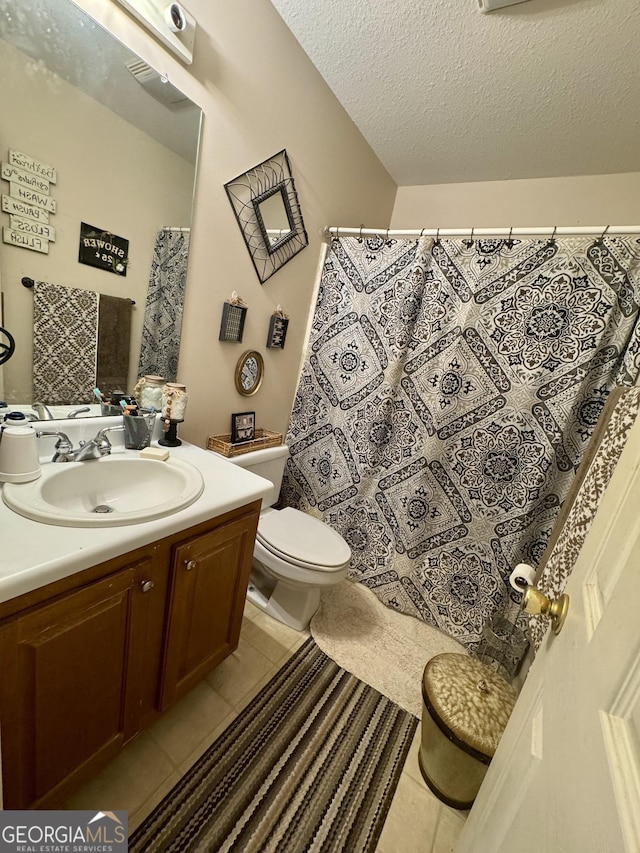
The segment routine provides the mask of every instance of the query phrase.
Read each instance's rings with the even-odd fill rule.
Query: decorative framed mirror
[[[262,356],[256,351],[246,351],[239,359],[236,367],[235,376],[235,383],[237,391],[244,396],[252,396],[258,391],[262,383],[264,374],[264,364]]]
[[[283,150],[277,154],[226,184],[225,188],[259,279],[263,283],[308,244],[308,237],[304,224],[287,153]]]

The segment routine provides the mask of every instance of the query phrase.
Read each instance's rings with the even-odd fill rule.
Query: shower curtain
[[[155,244],[145,310],[138,375],[159,375],[170,381],[175,381],[177,373],[190,235],[188,229],[163,228],[158,231]]]
[[[474,650],[484,625],[508,603],[508,575],[517,562],[537,563],[605,401],[614,385],[635,384],[639,369],[640,240],[630,237],[605,238],[433,240],[334,237],[324,263],[308,346],[287,436],[290,452],[281,501],[318,516],[340,532],[352,548],[351,578],[369,586],[386,605],[428,621]]]

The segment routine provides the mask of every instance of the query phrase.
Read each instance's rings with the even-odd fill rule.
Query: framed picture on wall
[[[255,412],[232,413],[231,428],[231,443],[236,444],[254,440],[255,436]]]
[[[277,314],[271,316],[266,347],[271,348],[284,348],[287,329],[289,321],[288,319]]]
[[[242,342],[243,332],[247,309],[245,306],[235,304],[228,302],[224,302],[219,335],[219,341],[238,342]]]

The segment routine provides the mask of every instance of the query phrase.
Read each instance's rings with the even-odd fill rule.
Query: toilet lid
[[[323,568],[334,569],[340,568],[349,562],[351,555],[350,548],[340,535],[321,521],[303,512],[288,507],[281,510],[268,513],[260,517],[256,539],[266,548],[294,562],[299,562]]]

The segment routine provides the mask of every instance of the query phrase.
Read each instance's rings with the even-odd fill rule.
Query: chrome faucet
[[[69,419],[78,417],[76,416],[90,411],[90,406],[85,406],[80,408],[75,409],[69,412],[67,416]]]
[[[65,433],[58,431],[37,430],[36,435],[38,438],[48,436],[57,437],[58,439],[55,445],[55,451],[51,461],[54,462],[65,462],[74,461],[74,453],[72,444],[69,438]]]
[[[35,402],[31,404],[31,408],[37,413],[39,420],[53,420],[54,416],[48,407],[44,404],[40,402]]]
[[[117,426],[110,426],[100,429],[94,438],[87,442],[80,442],[80,447],[76,452],[75,461],[84,461],[105,456],[111,453],[112,446],[107,435],[108,432],[115,432],[124,431],[124,424]]]
[[[98,459],[110,454],[112,446],[106,434],[110,431],[124,431],[124,425],[106,427],[99,430],[95,437],[87,442],[81,441],[77,449],[73,449],[72,443],[64,432],[41,430],[36,432],[37,437],[50,436],[57,436],[58,440],[55,446],[55,451],[51,461],[54,463],[81,462],[93,459]]]

